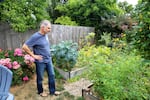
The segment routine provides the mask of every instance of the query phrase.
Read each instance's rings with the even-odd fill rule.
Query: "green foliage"
[[[112,42],[115,38],[116,41],[117,39],[120,40],[123,38],[121,37],[125,35],[127,39],[129,42],[131,38],[127,38],[130,37],[128,33],[126,32],[132,30],[133,30],[132,27],[132,26],[135,22],[135,20],[128,16],[117,16],[119,17],[115,17],[107,20],[102,21],[103,23],[102,22],[101,27],[104,27],[100,29],[102,30],[98,30],[102,32],[100,34],[96,34],[95,39],[96,43],[95,41],[96,45],[105,44],[105,42],[107,42],[106,45],[111,46],[112,46]],[[125,40],[124,38],[125,41],[123,41],[121,42],[126,42],[126,38]],[[107,36],[108,39],[106,39]],[[105,40],[104,38],[105,37]]]
[[[78,51],[77,50],[78,48],[77,43],[74,43],[70,41],[62,41],[62,42],[56,45],[52,45],[51,50],[52,48],[52,55],[53,61],[55,66],[61,68],[66,71],[71,71],[71,70],[74,66],[76,63],[78,55]]]
[[[113,18],[119,15],[123,14],[123,12],[118,6],[116,0],[89,0],[91,1],[87,0],[69,0],[64,4],[60,4],[56,6],[56,10],[58,11],[60,15],[58,16],[68,16],[70,17],[72,21],[76,21],[76,23],[80,26],[88,26],[95,27],[96,38],[95,39],[97,43],[99,39],[100,40],[101,37],[100,36],[102,32],[111,32],[112,34],[112,30],[115,28],[113,27],[110,27],[111,24],[105,24],[105,20],[107,20],[111,18]],[[110,28],[114,28],[112,29]]]
[[[101,39],[98,41],[103,45],[104,45],[108,47],[120,49],[130,49],[125,47],[130,46],[127,44],[126,35],[127,34],[121,33],[118,38],[112,38],[111,33],[103,32],[103,35],[101,35]]]
[[[47,13],[48,11],[50,18],[51,16],[51,22],[54,23],[54,21],[56,18],[57,15],[58,17],[57,12],[55,9],[56,5],[61,1],[59,0],[48,0],[48,4]]]
[[[90,46],[88,45],[86,46],[83,47],[85,48],[80,49],[78,56],[78,60],[77,61],[76,66],[83,67],[89,67],[93,66],[93,63],[96,62],[100,63],[100,62],[104,60],[104,58],[100,58],[101,56],[106,57],[109,55],[110,55],[110,51],[111,49],[104,46],[96,48],[95,49],[95,45]]]
[[[95,39],[97,45],[101,44],[102,35],[105,35],[102,33],[106,33],[104,34],[106,35],[110,33],[111,37],[111,39],[116,38],[120,38],[122,33],[123,33],[128,30],[132,30],[132,25],[134,21],[133,19],[128,16],[119,16],[109,19],[107,19],[102,21],[102,25],[101,23],[100,26],[102,28],[98,29],[98,32],[100,32],[96,34]]]
[[[103,32],[103,35],[101,35],[101,40],[100,38],[99,42],[104,45],[109,46],[112,44],[111,33],[109,33]]]
[[[89,34],[84,37],[86,38],[83,38],[81,37],[78,43],[79,47],[79,49],[85,47],[83,46],[89,45],[89,46],[94,44],[94,41],[95,33],[93,32],[89,33],[87,33]]]
[[[66,16],[60,16],[62,17],[58,17],[55,21],[56,24],[67,25],[73,26],[77,26],[77,24],[74,20],[73,22],[70,17]]]
[[[49,18],[48,14],[46,10],[47,6],[48,6],[46,1],[48,0],[40,1],[42,0],[12,0],[14,1],[10,0],[5,0],[1,3],[0,4],[0,10],[1,14],[0,16],[2,21],[7,22],[8,22],[13,29],[18,32],[23,32],[29,29],[31,29],[37,27],[36,23],[37,24],[40,21],[44,19],[48,19]]]
[[[137,6],[135,12],[136,12],[135,17],[137,21],[137,24],[131,32],[130,30],[130,36],[128,37],[132,38],[131,41],[133,45],[134,45],[136,49],[138,49],[140,54],[147,59],[150,59],[150,47],[149,49],[150,43],[150,11],[149,13],[150,9],[150,2],[145,0],[145,1],[142,2],[138,5]]]
[[[99,96],[106,100],[143,100],[143,99],[147,100],[150,96],[150,86],[149,82],[150,82],[149,78],[150,72],[150,61],[144,61],[141,57],[136,55],[132,52],[133,53],[128,53],[115,49],[110,50],[109,48],[103,46],[98,47],[92,46],[90,47],[82,48],[79,54],[80,62],[82,62],[85,66],[89,67],[89,69],[85,75],[86,76],[94,83],[94,92]]]
[[[133,7],[130,3],[129,5],[127,1],[123,1],[125,2],[119,2],[118,5],[124,12],[124,14],[131,14],[133,10]]]
[[[67,3],[63,5],[61,4],[56,7],[56,11],[57,10],[63,15],[65,15],[71,17],[72,20],[74,20],[82,26],[82,25],[87,26],[95,26],[95,27],[101,22],[102,18],[106,18],[106,19],[119,13],[120,11],[120,9],[117,9],[116,1],[114,0],[108,0],[110,1],[102,0],[98,0],[91,2],[93,1],[84,0],[80,1],[82,0],[68,0],[68,2]]]

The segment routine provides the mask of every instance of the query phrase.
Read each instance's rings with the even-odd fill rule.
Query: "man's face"
[[[49,24],[45,26],[44,27],[44,32],[45,34],[51,31],[51,25]]]

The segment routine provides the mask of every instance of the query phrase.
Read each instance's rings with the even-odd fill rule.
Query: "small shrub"
[[[62,41],[62,42],[56,45],[54,45],[51,47],[52,51],[52,56],[55,67],[56,66],[64,70],[65,71],[71,71],[71,70],[74,66],[76,63],[78,55],[78,51],[77,50],[78,48],[77,43],[74,43],[70,41]]]

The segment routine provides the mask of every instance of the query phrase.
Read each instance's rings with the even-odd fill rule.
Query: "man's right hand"
[[[40,55],[34,55],[34,57],[33,55],[34,59],[38,60],[42,60],[44,58]]]

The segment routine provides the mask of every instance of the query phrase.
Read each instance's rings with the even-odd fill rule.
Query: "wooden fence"
[[[83,38],[91,32],[94,32],[94,28],[92,27],[75,26],[70,26],[58,25],[52,24],[52,29],[50,33],[48,33],[48,36],[51,44],[56,44],[62,41],[71,40],[74,42],[78,43],[81,37],[82,38]],[[20,48],[26,39],[27,40],[34,32],[38,31],[37,29],[33,30],[30,30],[26,32],[22,33],[17,33],[12,30],[9,25],[2,23],[0,23],[0,48],[5,49],[7,49],[12,48],[10,49]]]

